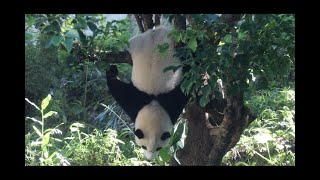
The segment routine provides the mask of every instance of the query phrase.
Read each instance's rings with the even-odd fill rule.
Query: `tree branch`
[[[125,51],[114,53],[105,53],[101,55],[100,59],[105,62],[110,63],[125,63],[132,64],[132,60],[131,55],[126,49]]]
[[[186,17],[182,15],[177,14],[177,15],[174,16],[174,27],[178,30],[186,30]],[[176,48],[184,47],[185,45],[184,43],[180,42],[176,44],[175,47]]]
[[[145,31],[149,29],[152,29],[154,25],[152,17],[154,15],[150,14],[143,14],[142,17]]]
[[[143,33],[145,30],[142,23],[142,19],[140,15],[138,14],[134,14],[134,16],[137,22],[140,32]]]
[[[161,14],[155,14],[155,26],[159,26],[160,24],[160,22]]]

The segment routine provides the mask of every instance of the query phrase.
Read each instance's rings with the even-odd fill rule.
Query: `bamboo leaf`
[[[24,99],[28,102],[28,103],[32,105],[37,109],[40,111],[41,111],[39,107],[37,106],[27,98]]]
[[[51,95],[49,93],[48,96],[42,101],[41,106],[41,111],[45,110],[49,103],[51,99]]]
[[[41,137],[42,137],[42,135],[40,131],[37,127],[33,126],[32,126],[36,133]]]
[[[44,119],[53,115],[53,114],[56,115],[58,113],[54,111],[50,111],[43,116]]]
[[[39,123],[42,127],[43,123],[42,122],[32,117],[33,118],[27,117],[25,118],[27,119],[31,119],[33,121]]]

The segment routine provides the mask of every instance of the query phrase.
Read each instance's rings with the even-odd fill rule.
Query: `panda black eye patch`
[[[141,131],[143,130],[138,129],[134,131],[134,134],[140,139],[142,139],[144,136],[143,132]]]
[[[140,146],[145,150],[147,150],[146,146]]]
[[[171,137],[170,133],[168,132],[164,132],[161,137],[161,140],[165,140]]]
[[[163,148],[161,147],[159,147],[155,150],[158,151]]]

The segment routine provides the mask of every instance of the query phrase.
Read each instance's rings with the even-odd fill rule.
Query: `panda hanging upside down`
[[[169,143],[172,128],[182,111],[188,100],[187,96],[181,91],[180,86],[182,75],[182,68],[174,72],[172,70],[163,72],[166,67],[180,65],[181,61],[174,56],[174,42],[167,36],[170,31],[168,28],[160,26],[147,31],[130,39],[128,51],[131,55],[133,64],[131,82],[128,84],[117,79],[118,71],[115,65],[111,66],[107,74],[107,83],[110,93],[136,125],[134,131],[136,144],[142,147],[146,158],[150,160],[156,157],[160,149]],[[161,57],[157,49],[158,44],[168,43],[169,47],[164,57]]]

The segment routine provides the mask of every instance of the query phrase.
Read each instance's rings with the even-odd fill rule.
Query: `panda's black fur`
[[[127,114],[134,123],[138,113],[144,106],[148,104],[153,100],[157,100],[164,109],[166,110],[170,117],[172,124],[175,124],[185,105],[188,101],[187,97],[182,91],[179,85],[175,88],[167,93],[163,93],[158,95],[150,95],[137,89],[132,83],[133,82],[127,83],[121,81],[117,78],[118,72],[116,65],[111,65],[110,69],[107,73],[107,84],[109,88],[109,91],[114,98],[119,104]]]

